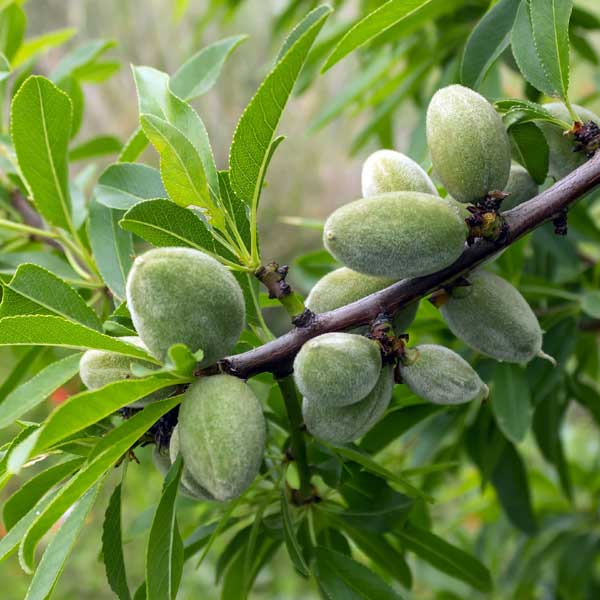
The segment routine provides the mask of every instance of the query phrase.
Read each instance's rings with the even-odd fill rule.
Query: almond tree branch
[[[429,275],[400,281],[382,290],[353,303],[329,312],[315,315],[306,326],[294,328],[284,335],[255,349],[222,359],[218,365],[222,371],[244,378],[263,372],[271,372],[281,377],[290,372],[294,357],[306,341],[324,333],[344,330],[371,323],[382,313],[392,314],[416,300],[424,297],[468,272],[490,258],[501,249],[510,245],[543,224],[557,217],[583,196],[600,183],[600,152],[596,156],[537,196],[509,211],[503,213],[508,227],[507,237],[500,243],[480,239],[466,249],[456,262],[444,269]]]

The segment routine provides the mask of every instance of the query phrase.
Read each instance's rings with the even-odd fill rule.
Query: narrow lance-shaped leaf
[[[66,28],[48,32],[32,38],[27,39],[19,48],[15,56],[12,61],[13,68],[17,68],[34,58],[43,52],[53,48],[58,47],[65,43],[73,37],[76,32],[76,28]]]
[[[321,6],[315,10],[320,17],[315,19],[315,12],[311,13],[305,18],[313,23],[280,60],[265,79],[243,113],[235,131],[230,151],[230,179],[233,190],[242,200],[250,204],[257,195],[259,186],[263,176],[271,142],[285,106],[310,49],[331,10],[328,6]]]
[[[148,598],[152,600],[174,600],[176,596],[182,574],[184,554],[183,545],[176,518],[175,504],[184,463],[180,455],[173,464],[166,475],[163,493],[155,513],[148,541],[146,557],[146,593]]]
[[[104,156],[117,153],[121,151],[123,144],[118,138],[108,135],[100,135],[79,143],[71,148],[69,152],[69,160],[73,162],[83,160]]]
[[[5,286],[0,307],[0,318],[10,316],[34,314],[54,314],[79,323],[92,329],[101,330],[100,320],[77,291],[51,272],[34,264],[24,264],[19,266],[12,280]]]
[[[20,169],[27,184],[30,193],[40,213],[49,223],[67,230],[72,230],[71,207],[69,192],[67,154],[71,128],[72,104],[68,96],[48,80],[40,76],[31,76],[23,84],[13,99],[11,107],[11,133]]]
[[[25,600],[45,600],[51,595],[60,575],[63,571],[64,565],[74,545],[97,498],[101,486],[100,482],[83,496],[72,509],[61,526],[59,531],[48,545],[37,568],[26,595]]]
[[[41,510],[23,537],[19,550],[19,557],[22,567],[30,573],[33,568],[35,550],[39,542],[61,515],[78,499],[97,482],[105,476],[106,472],[114,466],[140,437],[162,416],[179,404],[181,400],[181,396],[151,404],[110,432],[98,442],[97,446],[101,448],[77,474],[60,491],[43,510]]]
[[[157,360],[141,348],[103,334],[76,323],[57,316],[47,315],[28,315],[22,316],[6,317],[0,320],[0,346],[24,345],[28,346],[35,345],[104,350],[159,364]]]
[[[529,0],[530,16],[535,46],[536,51],[548,80],[559,96],[565,100],[568,100],[569,76],[569,22],[573,5],[572,0]]]
[[[88,233],[91,245],[98,268],[103,279],[115,296],[121,299],[125,299],[125,287],[128,273],[132,266],[134,253],[132,235],[119,227],[119,221],[123,213],[100,204],[95,198],[90,204],[90,215],[88,227]]]
[[[76,353],[53,363],[44,368],[33,377],[29,379],[10,393],[0,405],[0,428],[8,427],[15,421],[47,399],[54,391],[74,377],[79,371],[79,365],[82,353]]]
[[[493,64],[509,45],[511,33],[519,5],[521,0],[500,0],[484,16],[470,34],[466,44],[462,59],[461,70],[461,80],[464,85],[477,89]]]
[[[102,532],[102,554],[108,582],[112,590],[120,600],[130,600],[131,596],[127,582],[125,563],[123,553],[123,545],[121,521],[121,507],[122,483],[119,483],[111,496],[105,515]]]
[[[547,176],[549,163],[549,146],[543,133],[535,123],[529,122],[525,122],[512,126],[509,131],[513,142],[514,152],[518,161],[526,168],[536,183],[540,185],[544,182]]]
[[[281,491],[280,504],[283,524],[284,538],[289,556],[296,570],[306,578],[309,574],[309,570],[304,559],[300,545],[297,539],[290,512],[289,504],[284,491]]]
[[[166,198],[167,194],[159,172],[150,166],[142,164],[120,162],[109,166],[100,176],[94,190],[95,200],[108,207],[120,210],[128,210],[141,201],[152,199]]]

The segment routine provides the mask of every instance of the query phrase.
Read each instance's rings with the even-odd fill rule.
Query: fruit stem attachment
[[[305,326],[310,322],[312,314],[305,306],[303,300],[300,295],[293,291],[286,278],[290,268],[286,265],[279,266],[277,262],[271,262],[264,266],[260,266],[254,273],[256,277],[267,289],[270,299],[277,299],[286,310],[291,319],[293,324],[299,327]]]
[[[303,430],[304,428],[299,396],[294,382],[293,375],[287,375],[276,380],[283,397],[290,425],[290,436],[291,456],[296,464],[300,485],[298,493],[291,496],[296,499],[298,504],[305,504],[312,496],[312,487],[310,481],[311,477],[310,470],[307,459],[307,454]]]

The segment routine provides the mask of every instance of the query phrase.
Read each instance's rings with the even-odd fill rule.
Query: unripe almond
[[[509,210],[537,195],[539,189],[538,186],[525,168],[517,164],[512,164],[509,179],[504,191],[509,195],[502,201],[501,208],[502,211]]]
[[[239,497],[252,482],[258,473],[263,457],[266,433],[265,422],[260,403],[248,385],[238,378],[224,374],[200,378],[189,387],[180,408],[178,429],[180,448],[187,470],[193,479],[215,499],[223,501]]]
[[[97,350],[88,350],[83,355],[80,361],[80,377],[85,386],[91,390],[100,388],[106,385],[117,381],[136,378],[131,371],[131,366],[133,362],[149,369],[157,369],[156,365],[145,361],[135,360],[130,357],[116,353]],[[131,407],[142,407],[154,401],[166,398],[173,390],[172,386],[157,391],[129,405]],[[138,336],[125,336],[118,339],[143,349],[148,350]]]
[[[542,129],[550,150],[549,159],[549,175],[559,180],[586,162],[587,158],[583,152],[574,152],[574,134],[567,134],[559,126],[546,122],[541,121],[536,124]],[[563,103],[555,102],[542,105],[554,117],[571,124],[572,119]],[[572,106],[583,123],[591,121],[600,126],[600,117],[591,111],[578,105]]]
[[[519,291],[509,283],[500,277],[487,271],[480,270],[469,275],[470,286],[462,288],[461,298],[451,294],[449,300],[441,306],[441,312],[449,328],[454,334],[468,345],[486,355],[501,361],[520,363],[528,362],[541,353],[542,339],[542,331],[535,315]]]
[[[416,192],[397,192],[355,201],[340,207],[326,221],[324,231],[324,244],[331,254],[349,268],[370,275],[395,279],[429,274],[448,266],[456,260],[462,252],[468,231],[460,205],[452,200]]]
[[[402,380],[414,394],[426,400],[438,404],[459,404],[486,398],[489,393],[488,388],[475,371],[464,359],[450,349],[438,345],[424,344],[407,350],[405,363],[401,361],[399,367]]]
[[[420,165],[404,154],[391,150],[379,150],[369,156],[363,165],[361,178],[362,186],[362,194],[364,198],[375,196],[388,192],[413,191],[439,195],[436,187],[430,178]]]
[[[502,121],[500,117],[493,107],[484,97],[470,89],[459,85],[451,85],[439,90],[433,97],[428,108],[426,124],[427,139],[435,173],[442,182],[449,194],[458,201],[466,203],[475,203],[483,198],[491,191],[502,191],[508,181],[511,158],[510,142]]]
[[[147,252],[136,259],[129,274],[126,287],[127,303],[133,322],[140,337],[154,356],[164,361],[168,350],[173,345],[179,343],[187,345],[193,353],[202,348],[205,357],[200,366],[209,365],[230,352],[237,341],[244,327],[245,309],[243,294],[239,285],[231,273],[216,260],[197,250],[186,248],[157,248]]]
[[[382,365],[379,345],[374,341],[356,334],[335,332],[321,335],[310,340],[304,344],[294,360],[294,379],[301,394],[305,397],[328,406],[344,406],[357,402],[366,396],[373,388],[378,380]]]
[[[390,402],[394,383],[393,367],[386,365],[381,372],[374,388],[367,396],[358,402],[349,406],[333,407],[320,402],[318,398],[312,399],[304,398],[302,406],[304,420],[307,428],[313,435],[331,443],[342,444],[353,441],[361,437],[370,430],[377,421],[382,417]]]
[[[342,267],[331,272],[322,277],[314,286],[306,299],[305,304],[307,308],[316,313],[328,312],[356,301],[381,290],[396,282],[392,279],[368,275],[354,271],[346,267]],[[416,301],[398,312],[393,316],[393,326],[395,333],[402,333],[406,331],[415,318],[420,302]],[[362,331],[367,328],[358,328],[352,331]]]

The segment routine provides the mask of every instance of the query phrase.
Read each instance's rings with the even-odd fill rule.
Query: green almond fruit
[[[329,406],[316,399],[304,398],[302,404],[303,418],[308,431],[317,437],[335,444],[344,444],[355,440],[367,433],[384,414],[390,402],[394,383],[393,367],[388,365],[383,367],[376,384],[372,391],[364,398],[355,404],[339,407]]]
[[[412,392],[423,399],[436,404],[449,405],[459,404],[487,398],[489,389],[476,372],[461,356],[449,349],[438,345],[428,344],[423,344],[407,350],[406,365],[401,361],[399,367],[402,380]]]
[[[449,266],[459,257],[463,250],[468,231],[461,206],[455,201],[417,192],[397,192],[354,201],[337,209],[326,221],[323,236],[325,246],[332,255],[350,269],[370,275],[398,280],[403,278],[429,274]]]
[[[199,378],[186,390],[180,410],[178,427],[180,450],[189,475],[216,500],[224,501],[239,497],[252,482],[258,473],[264,453],[266,430],[261,404],[247,384],[235,377],[225,374]]]
[[[225,356],[232,350],[244,327],[245,305],[241,288],[231,273],[213,258],[197,250],[186,248],[157,248],[147,252],[136,259],[128,276],[126,288],[127,303],[135,327],[140,337],[153,355],[164,361],[171,346],[178,343],[185,344],[193,353],[202,348],[205,357],[199,365],[206,366]]]
[[[572,134],[566,134],[562,128],[548,122],[540,121],[536,123],[543,132],[549,147],[549,175],[557,179],[561,179],[588,160],[583,152],[574,152],[574,138]],[[570,124],[572,120],[566,107],[560,102],[546,103],[542,106],[554,117],[562,120]],[[573,105],[573,109],[584,123],[591,121],[600,126],[600,117],[591,111],[578,105]]]
[[[304,344],[294,360],[294,379],[301,394],[305,397],[328,406],[344,406],[360,401],[373,389],[378,380],[382,365],[380,349],[377,342],[355,334],[339,332],[322,334],[310,340]]]
[[[530,199],[537,195],[539,190],[538,186],[529,173],[523,166],[516,164],[512,164],[509,179],[504,191],[509,195],[502,201],[501,210],[504,211],[509,210]]]
[[[436,187],[428,175],[420,165],[404,154],[391,150],[379,150],[369,156],[363,165],[361,179],[363,198],[375,196],[388,192],[413,191],[439,195]]]
[[[331,272],[322,277],[311,290],[305,302],[306,307],[316,313],[321,313],[331,311],[361,299],[371,294],[380,291],[396,282],[392,279],[378,277],[364,274],[342,267]],[[419,302],[417,301],[395,313],[393,320],[393,327],[396,334],[405,332],[413,321],[418,310]],[[356,332],[368,331],[368,326],[352,330]]]
[[[116,353],[97,350],[87,350],[83,355],[80,361],[80,377],[85,386],[90,390],[97,389],[114,382],[129,379],[136,379],[130,369],[133,362],[149,369],[157,369],[156,365],[143,360],[135,360],[130,357]],[[131,407],[142,407],[152,402],[168,397],[173,392],[173,385],[159,390],[129,405]],[[148,350],[140,338],[135,336],[125,336],[118,339],[146,350]]]
[[[188,496],[192,497],[199,500],[215,500],[215,498],[195,480],[186,467],[184,462],[184,467],[180,482],[180,488],[181,492]],[[169,445],[169,463],[172,464],[176,460],[179,453],[180,453],[179,430],[179,424],[173,428]]]
[[[451,85],[437,91],[433,97],[428,108],[426,120],[426,134],[435,174],[439,178],[450,195],[457,200],[464,203],[475,203],[484,198],[490,191],[503,191],[509,178],[511,159],[511,151],[510,142],[501,118],[490,103],[481,95],[468,88],[458,85]]]
[[[460,295],[452,294],[446,303],[441,306],[441,312],[451,332],[467,344],[480,352],[497,360],[515,363],[525,363],[537,356],[542,356],[542,331],[535,315],[519,291],[504,279],[492,273],[481,270],[468,275],[471,286],[461,288]]]

